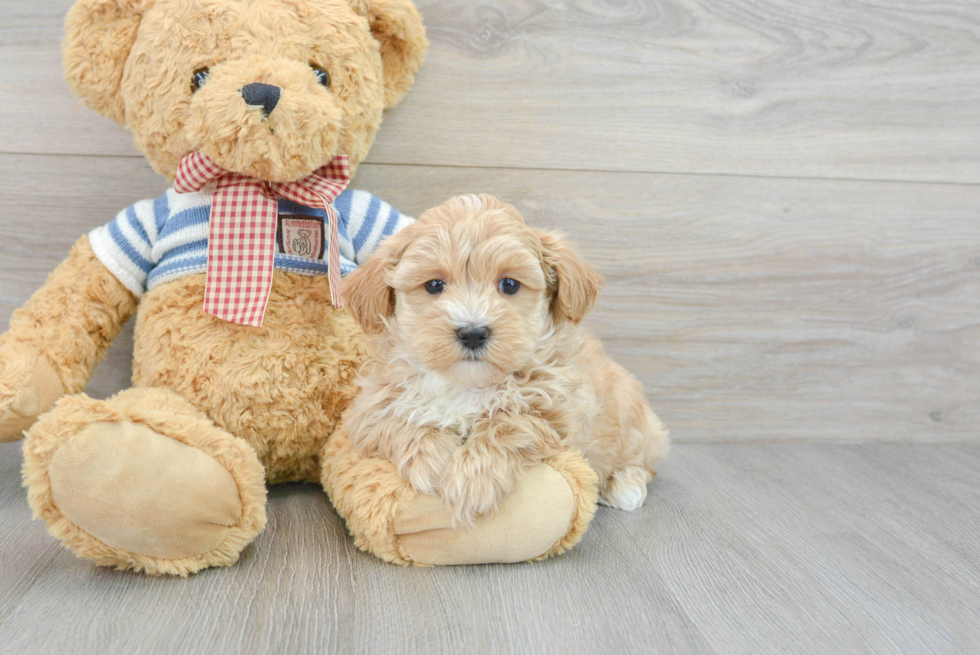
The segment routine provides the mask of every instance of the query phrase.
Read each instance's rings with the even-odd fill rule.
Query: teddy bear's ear
[[[387,108],[393,107],[399,103],[411,87],[424,58],[428,45],[422,20],[417,9],[411,0],[349,0],[356,11],[367,17],[373,37],[380,43],[385,87],[385,103]]]
[[[124,104],[119,92],[124,67],[135,40],[142,14],[154,0],[77,0],[67,15],[65,28],[66,32],[63,48],[63,62],[67,82],[90,108],[120,123],[125,121]]]

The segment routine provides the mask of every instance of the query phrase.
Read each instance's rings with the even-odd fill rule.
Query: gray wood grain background
[[[0,446],[0,651],[106,653],[291,652],[980,653],[980,139],[980,4],[972,0],[479,0],[419,0],[434,45],[416,87],[402,106],[389,113],[373,151],[354,182],[413,215],[457,193],[490,192],[518,206],[532,224],[564,229],[608,278],[598,309],[589,321],[614,357],[639,376],[678,444],[651,487],[647,506],[632,514],[602,508],[580,547],[555,561],[529,565],[402,570],[356,551],[323,493],[312,486],[286,485],[270,490],[270,526],[236,566],[183,580],[158,580],[96,568],[64,551],[30,517],[19,479],[18,445]],[[68,0],[0,0],[0,330],[83,232],[109,221],[121,208],[165,189],[121,128],[81,107],[61,79],[59,41]],[[88,392],[103,397],[128,386],[132,338],[127,330],[95,373]]]
[[[470,2],[420,1],[433,44],[427,64],[404,105],[388,114],[377,143],[355,182],[413,215],[459,192],[491,192],[518,206],[530,222],[567,231],[607,276],[608,285],[590,323],[615,357],[640,377],[677,442],[762,442],[792,440],[927,442],[980,440],[980,100],[980,3],[965,1],[928,5],[912,2],[619,0]],[[8,18],[0,29],[0,85],[6,95],[0,129],[0,329],[80,234],[107,221],[134,200],[159,194],[166,183],[149,169],[120,127],[83,108],[61,79],[59,48],[62,16],[71,1],[3,0]],[[127,386],[129,343],[124,339],[96,375],[90,391],[103,396]]]

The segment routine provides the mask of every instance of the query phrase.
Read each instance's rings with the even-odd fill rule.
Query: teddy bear
[[[367,352],[364,333],[343,307],[339,279],[362,262],[379,241],[412,221],[372,194],[346,188],[375,138],[384,110],[398,104],[412,84],[428,46],[420,15],[410,0],[78,0],[67,15],[64,62],[68,83],[89,107],[130,129],[137,147],[173,186],[159,198],[138,202],[79,240],[43,285],[12,317],[0,341],[0,441],[25,437],[23,475],[33,513],[71,551],[100,565],[182,577],[207,567],[232,565],[266,525],[266,485],[294,481],[321,482],[361,549],[398,564],[453,564],[531,560],[562,552],[579,541],[596,507],[595,475],[577,452],[566,452],[527,472],[495,514],[482,517],[469,529],[454,529],[438,499],[416,493],[386,461],[359,457],[336,425],[357,391],[355,375]],[[127,320],[136,315],[132,387],[104,401],[82,394],[89,376]]]

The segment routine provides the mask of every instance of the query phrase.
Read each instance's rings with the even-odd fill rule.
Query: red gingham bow
[[[304,179],[290,183],[267,182],[228,171],[202,152],[194,152],[182,158],[178,166],[174,188],[179,194],[198,191],[212,181],[217,181],[211,208],[204,312],[233,323],[261,327],[271,289],[275,256],[278,207],[277,197],[283,197],[307,207],[322,206],[326,212],[329,232],[328,243],[328,279],[333,307],[343,306],[340,290],[341,279],[338,240],[338,216],[331,204],[346,188],[351,180],[347,155],[340,155]]]

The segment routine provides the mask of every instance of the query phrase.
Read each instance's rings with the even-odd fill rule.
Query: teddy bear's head
[[[411,0],[78,0],[67,16],[64,59],[67,81],[89,106],[132,130],[135,142],[157,171],[173,179],[180,158],[199,150],[228,170],[271,181],[286,182],[301,179],[339,154],[348,154],[353,168],[366,156],[381,120],[382,109],[396,105],[411,86],[427,46],[421,19]]]

